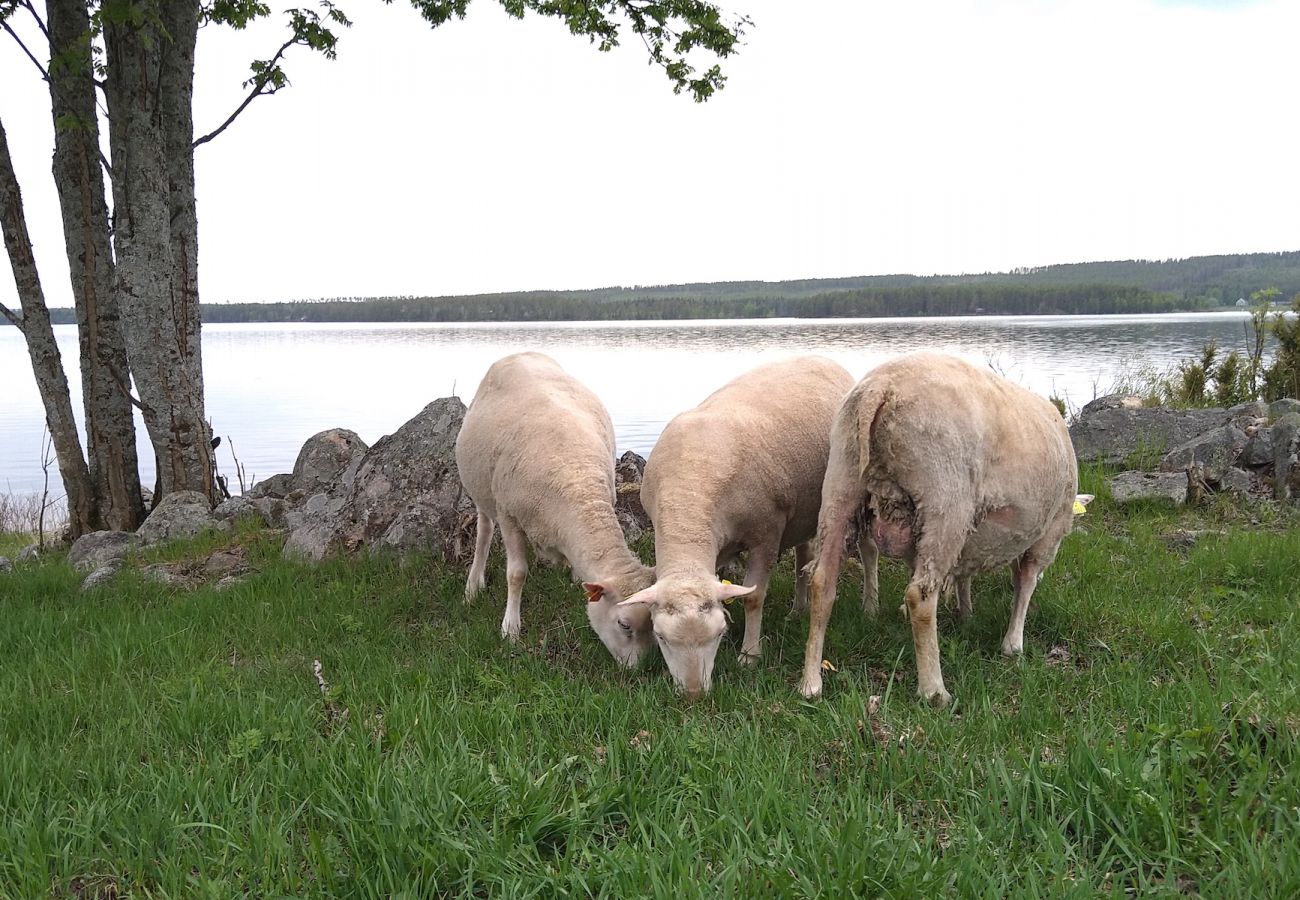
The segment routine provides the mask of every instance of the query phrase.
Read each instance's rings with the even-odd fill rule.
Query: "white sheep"
[[[870,372],[852,389],[835,419],[818,526],[818,555],[813,569],[811,613],[801,692],[808,699],[822,692],[821,665],[825,631],[834,600],[844,536],[854,515],[866,513],[865,543],[877,545],[885,555],[908,559],[913,573],[904,597],[913,632],[920,696],[942,706],[951,700],[942,679],[935,619],[939,595],[955,581],[961,616],[970,615],[969,577],[977,572],[1010,563],[1016,589],[1014,609],[1001,649],[1009,657],[1022,652],[1025,615],[1036,584],[1072,527],[1078,465],[1062,415],[1050,402],[986,370],[949,356],[920,352],[891,361]],[[864,565],[870,573],[876,567],[873,552],[864,549]]]
[[[655,636],[676,684],[690,697],[709,690],[716,653],[728,621],[722,605],[731,598],[745,596],[745,628],[740,661],[754,663],[760,655],[762,609],[771,570],[786,547],[796,547],[797,571],[796,606],[807,594],[803,565],[811,558],[810,540],[815,532],[832,419],[854,379],[842,366],[821,357],[802,357],[759,367],[737,378],[668,424],[653,450],[644,473],[641,499],[655,527],[657,584],[627,599],[621,606],[650,608]],[[749,551],[744,587],[718,581],[717,569],[743,550]]]
[[[614,431],[608,412],[598,398],[545,354],[529,352],[507,356],[490,366],[467,412],[456,443],[456,458],[462,484],[477,508],[476,546],[465,590],[467,603],[484,587],[486,562],[495,526],[500,526],[507,557],[508,597],[501,629],[503,637],[517,641],[521,631],[520,610],[522,589],[527,573],[527,542],[531,542],[539,556],[568,564],[588,594],[587,613],[593,628],[614,657],[625,666],[635,665],[651,642],[649,615],[642,606],[619,606],[622,600],[653,584],[653,572],[628,549],[615,514]]]

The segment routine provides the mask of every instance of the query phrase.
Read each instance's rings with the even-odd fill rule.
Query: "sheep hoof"
[[[941,709],[946,707],[950,704],[952,697],[944,688],[940,687],[938,690],[927,694],[925,691],[917,691],[921,699],[928,702],[933,707],[937,709]]]
[[[820,677],[814,678],[806,678],[801,682],[799,690],[804,699],[811,700],[818,698],[821,694],[822,690],[822,683]]]
[[[1001,647],[1001,654],[1008,659],[1014,659],[1020,657],[1023,652],[1023,645],[1017,645],[1004,642]]]
[[[740,665],[749,667],[757,665],[760,660],[760,654],[756,652],[752,653],[748,651],[742,650],[738,656],[738,661]]]

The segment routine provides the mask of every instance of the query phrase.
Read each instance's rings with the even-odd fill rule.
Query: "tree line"
[[[659,320],[663,319],[830,318],[851,317],[1153,313],[1204,308],[1207,303],[1139,288],[1105,285],[1036,288],[995,285],[881,288],[832,291],[800,297],[760,294],[728,296],[691,294],[615,297],[603,292],[555,292],[540,298],[534,294],[510,294],[463,297],[396,297],[267,303],[211,304],[203,308],[205,322],[465,322]]]

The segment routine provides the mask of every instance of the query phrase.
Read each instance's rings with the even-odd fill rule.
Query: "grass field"
[[[658,658],[639,672],[619,672],[585,622],[582,593],[560,571],[535,569],[525,596],[523,645],[511,648],[498,638],[505,577],[494,558],[487,599],[465,608],[462,572],[423,561],[335,561],[314,569],[280,561],[277,542],[253,530],[239,535],[261,572],[230,591],[181,593],[128,574],[94,593],[78,593],[78,577],[59,560],[0,576],[0,894],[12,897],[853,896],[1300,896],[1300,587],[1300,527],[1278,513],[1252,526],[1250,512],[1226,506],[1197,514],[1146,509],[1120,513],[1099,498],[1043,580],[1026,629],[1026,658],[1011,663],[997,654],[1011,599],[1009,576],[995,572],[976,581],[974,622],[962,628],[947,611],[939,624],[951,709],[935,710],[916,702],[909,628],[895,611],[904,583],[900,566],[885,566],[880,621],[864,622],[848,577],[828,635],[826,698],[807,705],[795,693],[807,623],[785,617],[792,588],[789,559],[773,587],[764,660],[754,671],[736,665],[740,621],[722,647],[713,695],[691,706],[677,697]],[[1225,529],[1183,548],[1168,537],[1178,527]],[[167,556],[208,551],[216,538],[166,550]],[[322,695],[312,661],[331,688]]]

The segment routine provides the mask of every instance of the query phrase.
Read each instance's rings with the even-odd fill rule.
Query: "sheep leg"
[[[965,534],[964,524],[971,519],[970,512],[959,507],[946,510],[944,516],[933,516],[922,525],[912,578],[906,591],[905,600],[912,629],[918,679],[918,695],[936,706],[946,706],[951,700],[943,681],[937,635],[937,609],[944,582],[956,563],[964,544]]]
[[[879,550],[870,533],[870,525],[866,524],[860,531],[858,543],[858,550],[863,569],[864,582],[863,586],[862,607],[865,616],[873,618],[877,616],[879,611],[879,594],[878,571]]]
[[[823,505],[818,528],[818,555],[811,578],[809,633],[805,649],[804,671],[799,691],[807,700],[820,695],[822,688],[821,664],[826,629],[833,606],[846,533],[850,520],[862,502],[862,496],[855,484],[851,490],[842,490]]]
[[[813,541],[807,541],[795,546],[795,595],[791,613],[801,613],[807,609],[808,601],[808,591],[810,576],[806,569],[813,559]]]
[[[958,620],[965,623],[971,619],[973,612],[973,606],[971,596],[971,576],[964,576],[957,579],[958,613]]]
[[[520,611],[522,590],[528,572],[527,551],[527,542],[523,531],[509,518],[503,516],[500,520],[501,533],[507,556],[507,582],[508,586],[507,603],[501,627],[501,636],[512,641],[517,641],[521,633],[521,622]]]
[[[481,510],[477,510],[476,539],[474,553],[465,589],[465,601],[469,602],[485,587],[485,569],[496,524]]]
[[[1020,655],[1023,650],[1023,630],[1028,608],[1041,573],[1045,567],[1032,556],[1030,551],[1011,564],[1015,593],[1015,600],[1010,621],[1001,646],[1002,656],[1013,657]]]
[[[763,606],[770,576],[770,572],[776,553],[766,549],[751,549],[746,570],[745,586],[754,586],[754,590],[744,597],[745,605],[745,629],[738,661],[743,665],[752,665],[757,663],[761,655],[761,635]]]

